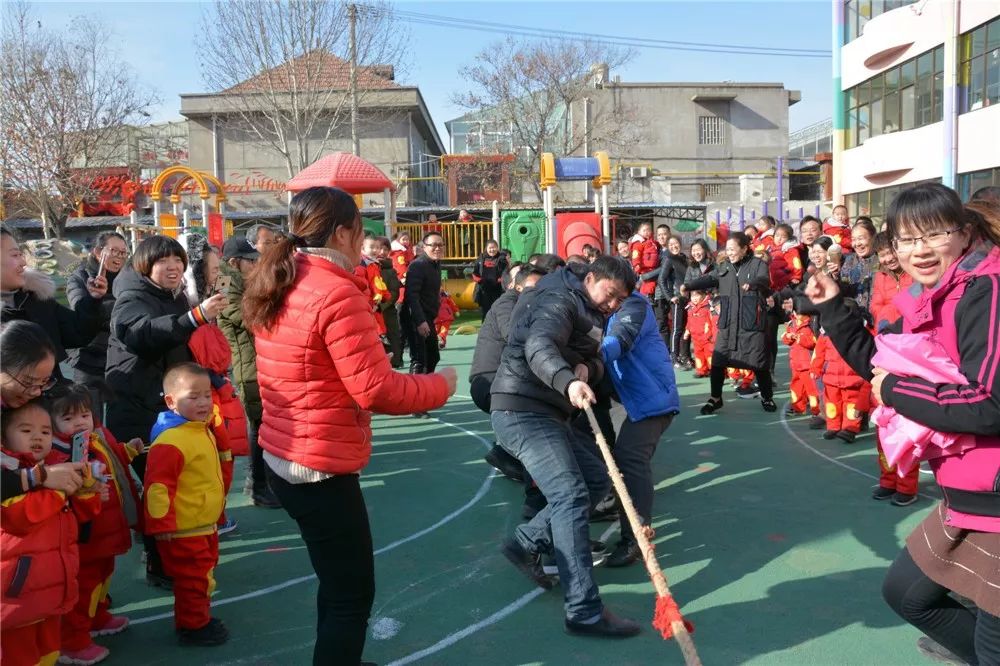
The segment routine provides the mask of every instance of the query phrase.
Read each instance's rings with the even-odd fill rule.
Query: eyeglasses
[[[36,392],[43,393],[54,387],[58,380],[56,377],[52,376],[42,382],[33,381],[32,383],[26,383],[12,374],[11,378],[29,392]]]
[[[962,229],[953,229],[951,230],[936,231],[917,237],[906,237],[893,239],[892,243],[897,252],[906,254],[912,252],[915,248],[918,241],[923,243],[926,247],[933,248],[937,248],[942,246],[948,242],[950,235]]]
[[[111,250],[105,249],[104,251],[109,257],[120,258],[124,258],[128,257],[128,252],[123,250]]]
[[[444,248],[446,244],[442,243],[424,243],[425,247],[436,249]]]

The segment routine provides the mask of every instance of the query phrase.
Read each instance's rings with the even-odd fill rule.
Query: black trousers
[[[480,283],[479,300],[479,304],[481,312],[481,317],[483,322],[488,312],[494,303],[503,293],[503,289],[499,284],[487,285]]]
[[[336,476],[317,483],[291,484],[267,467],[268,482],[288,513],[297,523],[319,582],[317,597],[317,637],[313,655],[313,666],[356,666],[360,664],[375,591],[373,547],[367,511],[357,475]]]
[[[768,368],[754,368],[742,363],[733,361],[725,354],[714,350],[711,361],[712,365],[710,376],[711,398],[722,398],[722,389],[725,381],[726,369],[732,367],[751,370],[755,372],[762,399],[769,400],[773,399],[773,385],[772,376]]]
[[[686,310],[687,300],[682,298],[676,303],[670,303],[671,309],[671,320],[669,346],[673,362],[687,360],[690,354],[683,338],[684,333],[686,329]]]
[[[405,332],[410,352],[410,374],[430,374],[434,371],[440,358],[439,342],[432,322],[428,322],[431,331],[425,338],[419,334],[406,306],[401,309],[401,324]]]
[[[654,302],[653,306],[654,314],[657,325],[657,329],[669,350],[670,346],[670,310],[671,304],[669,300],[659,299]]]
[[[772,376],[775,372],[779,344],[779,336],[782,317],[779,312],[773,312],[769,311],[765,320],[765,341],[767,348],[767,355],[769,362],[769,369]]]
[[[249,463],[249,474],[252,486],[252,491],[255,493],[263,492],[267,487],[267,483],[265,471],[265,465],[263,457],[263,450],[259,444],[259,429],[261,424],[260,420],[254,420],[248,419],[249,441],[249,450],[250,454]]]
[[[889,606],[902,618],[969,664],[983,666],[997,666],[1000,662],[1000,618],[981,611],[971,611],[948,594],[949,590],[933,581],[922,572],[904,547],[890,567],[883,583],[882,594]]]

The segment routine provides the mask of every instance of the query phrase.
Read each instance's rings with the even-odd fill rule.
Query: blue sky
[[[618,2],[614,0],[577,2],[397,2],[398,7],[410,11],[509,24],[667,40],[770,47],[830,49],[831,11],[830,0],[804,0],[785,2]],[[61,30],[71,26],[71,17],[83,14],[97,17],[111,32],[109,39],[136,71],[142,84],[153,87],[164,101],[153,113],[154,121],[179,119],[179,93],[203,92],[195,43],[203,5],[197,2],[84,2],[44,2],[35,4],[35,15],[48,27]],[[829,117],[832,109],[831,59],[752,56],[653,49],[641,49],[631,63],[616,72],[625,81],[774,81],[802,92],[802,101],[790,108],[790,128],[794,130]],[[450,96],[464,87],[457,73],[482,48],[505,36],[469,30],[410,24],[411,44],[408,71],[403,83],[419,86],[442,138],[448,144],[444,122],[462,113],[450,103]]]

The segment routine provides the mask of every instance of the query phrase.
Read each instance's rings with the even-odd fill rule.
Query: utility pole
[[[360,156],[360,145],[358,133],[358,109],[357,86],[357,53],[356,36],[357,6],[353,3],[348,5],[349,31],[350,71],[351,121],[352,151],[355,156]]]

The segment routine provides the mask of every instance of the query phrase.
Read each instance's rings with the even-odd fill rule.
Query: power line
[[[400,20],[408,23],[534,38],[550,38],[554,35],[562,39],[595,41],[617,46],[677,51],[781,57],[816,58],[830,58],[830,52],[817,49],[797,49],[777,47],[762,47],[743,45],[722,45],[610,35],[515,25],[403,11],[392,12],[365,6],[366,11],[389,14]]]

